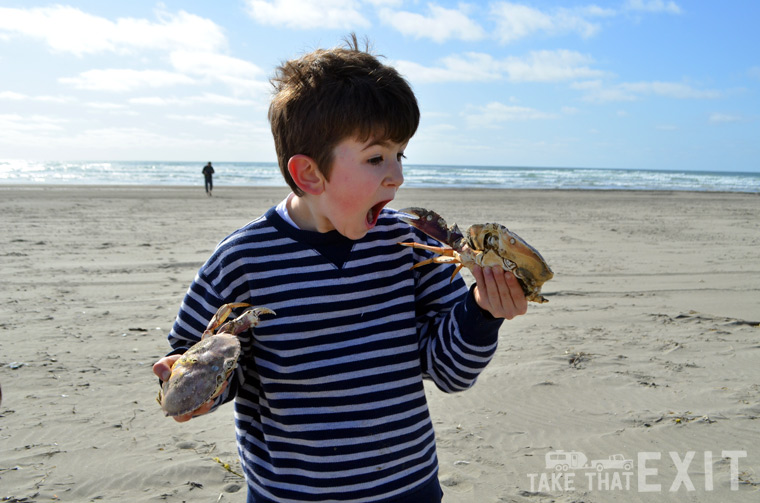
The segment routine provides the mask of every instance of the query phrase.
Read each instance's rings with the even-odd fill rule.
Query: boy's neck
[[[324,233],[334,230],[329,224],[329,222],[322,222],[321,224],[314,207],[314,201],[311,200],[308,194],[299,197],[291,193],[286,204],[289,216],[295,223],[299,229]]]

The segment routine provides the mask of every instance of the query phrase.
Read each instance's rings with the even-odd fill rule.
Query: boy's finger
[[[484,281],[488,298],[488,301],[491,307],[492,314],[497,317],[501,317],[501,304],[502,306],[501,294],[497,283],[496,274],[494,274],[494,268],[484,268]]]
[[[182,415],[174,417],[175,421],[180,422],[186,422],[190,420],[194,417],[202,415],[208,413],[212,407],[214,402],[213,398],[203,404],[199,408],[192,412]]]
[[[515,275],[511,272],[508,272],[504,275],[505,279],[515,311],[515,315],[521,315],[527,313],[527,301],[521,286]]]
[[[170,356],[164,357],[157,361],[153,366],[153,371],[156,376],[163,381],[168,380],[171,374],[171,369],[176,360],[180,358],[181,355],[172,355]]]
[[[189,413],[179,416],[174,416],[173,418],[176,422],[180,422],[180,423],[189,421],[193,417],[193,413]]]
[[[475,265],[471,271],[472,272],[476,282],[476,284],[481,284],[484,282],[483,271],[481,267],[477,265]]]
[[[498,288],[500,307],[502,311],[502,316],[507,319],[511,319],[515,316],[514,311],[514,301],[511,294],[511,290],[509,285],[508,278],[513,275],[508,271],[504,271],[501,267],[495,266],[493,269],[493,273],[495,278],[495,282]]]
[[[162,381],[167,381],[171,374],[171,367],[162,359],[155,363],[153,367],[153,371],[156,376]]]

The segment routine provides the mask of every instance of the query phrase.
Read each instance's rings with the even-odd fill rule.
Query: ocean
[[[480,166],[404,165],[405,187],[450,188],[631,190],[736,192],[760,193],[760,173],[734,172],[663,171],[641,169],[553,168]],[[92,162],[0,160],[0,185],[19,184],[150,185],[187,186],[204,184],[201,170],[205,162],[130,161],[102,161]],[[213,164],[216,171],[214,182],[216,186],[285,186],[276,163],[248,162],[219,162]]]

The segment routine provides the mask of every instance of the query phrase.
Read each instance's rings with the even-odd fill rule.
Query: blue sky
[[[466,2],[373,0],[247,0],[122,1],[80,0],[56,3],[0,0],[0,159],[71,160],[158,160],[275,161],[266,113],[270,94],[269,78],[276,64],[315,48],[336,46],[351,30],[370,39],[376,51],[408,78],[417,94],[422,114],[421,126],[406,151],[409,164],[425,164],[628,168],[760,172],[760,36],[757,29],[760,3],[754,0],[720,2],[653,0],[631,0],[586,2],[512,1]]]

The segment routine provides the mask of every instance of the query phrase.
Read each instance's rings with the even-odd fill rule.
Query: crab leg
[[[398,244],[405,246],[408,246],[419,249],[423,249],[434,252],[439,255],[451,257],[455,257],[455,251],[451,248],[439,247],[413,242],[399,242]]]
[[[437,247],[414,242],[410,243],[403,242],[399,245],[409,246],[418,249],[424,249],[438,254],[438,256],[419,262],[412,266],[412,268],[420,267],[432,263],[443,264],[441,263],[458,264],[451,277],[452,282],[458,272],[462,269],[463,265],[458,253],[451,248]]]

